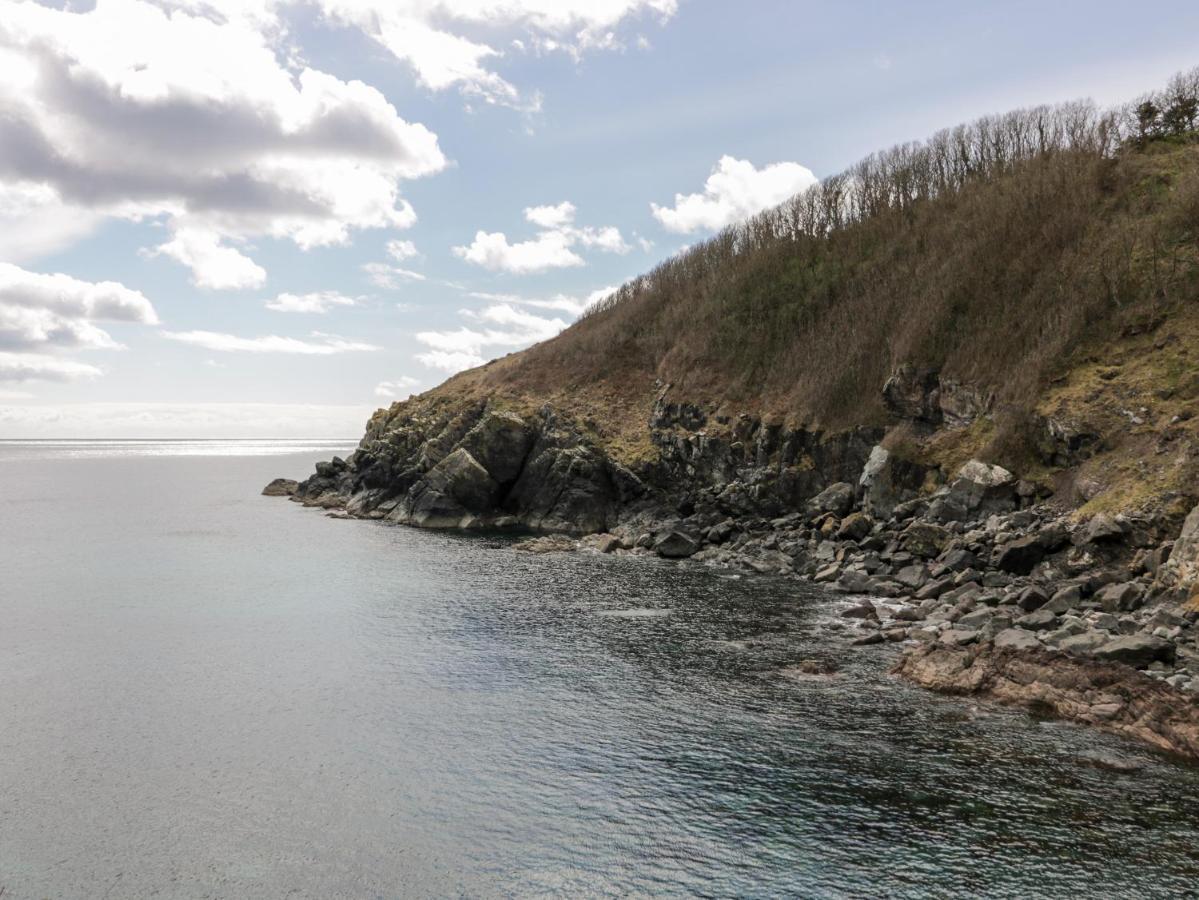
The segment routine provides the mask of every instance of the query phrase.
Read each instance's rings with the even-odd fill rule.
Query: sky
[[[1199,65],[1199,5],[1192,0],[1003,2],[721,0],[0,0],[0,437],[355,437],[374,409],[435,386],[453,373],[551,337],[612,288],[724,226],[782,200],[872,152],[990,112],[1084,98],[1109,106],[1161,86],[1173,72]]]

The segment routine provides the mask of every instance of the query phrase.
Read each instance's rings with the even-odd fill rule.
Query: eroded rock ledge
[[[1160,750],[1199,760],[1199,700],[1122,664],[1083,659],[1060,652],[999,647],[990,642],[966,648],[930,645],[903,656],[893,672],[922,687],[949,694],[979,697],[1022,707],[1093,726],[1150,744]]]

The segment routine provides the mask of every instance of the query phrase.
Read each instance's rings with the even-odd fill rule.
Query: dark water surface
[[[527,556],[486,540],[336,520],[257,493],[272,476],[301,474],[345,445],[86,443],[0,445],[0,898],[645,896],[650,895],[845,897],[1177,897],[1199,887],[1199,774],[1111,737],[925,694],[886,677],[887,649],[848,650],[830,632],[829,597],[790,582],[726,577],[689,565],[582,555]],[[1130,776],[1078,765],[1078,755],[1097,749],[1145,758],[1148,768]],[[787,678],[778,669],[809,657],[835,658],[844,669],[832,680]]]

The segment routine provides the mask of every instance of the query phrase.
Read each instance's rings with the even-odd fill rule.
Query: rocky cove
[[[654,453],[640,462],[624,463],[595,439],[593,429],[548,405],[523,413],[489,400],[415,399],[376,414],[355,454],[325,462],[303,483],[279,478],[264,491],[343,516],[430,528],[522,529],[540,533],[515,546],[528,553],[576,550],[663,557],[716,567],[813,581],[844,597],[840,614],[855,630],[854,646],[902,645],[896,674],[932,690],[998,700],[1114,731],[1191,759],[1199,756],[1199,613],[1189,597],[1199,553],[1199,508],[1183,518],[1176,509],[1080,516],[1052,492],[996,465],[972,458],[952,471],[887,449],[887,428],[864,428],[833,434],[769,424],[747,415],[728,417],[669,399],[669,386],[659,385],[647,423]],[[895,423],[929,430],[962,428],[990,411],[986,394],[934,374],[900,367],[882,389]],[[1067,466],[1087,448],[1087,439],[1056,421],[1041,424],[1045,456]]]

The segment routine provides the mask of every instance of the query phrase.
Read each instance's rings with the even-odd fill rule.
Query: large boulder
[[[929,518],[945,522],[966,520],[991,514],[1012,511],[1018,504],[1016,489],[1017,480],[1013,474],[1004,468],[977,460],[970,460],[959,469],[950,485],[938,494],[929,510]]]
[[[862,510],[875,519],[884,521],[890,518],[898,505],[916,499],[932,469],[921,464],[899,458],[879,444],[873,448],[859,478],[859,487],[862,493]]]
[[[993,561],[994,565],[1002,571],[1017,575],[1028,575],[1045,557],[1045,549],[1036,535],[1028,535],[1008,542],[996,550]]]
[[[466,449],[458,448],[443,459],[411,488],[399,510],[401,519],[419,526],[433,528],[458,527],[467,523],[475,516],[493,512],[500,495],[500,486]]]
[[[838,482],[823,490],[809,501],[807,505],[810,514],[832,513],[839,518],[846,516],[853,507],[856,492],[854,486],[846,482]]]
[[[1156,661],[1173,664],[1175,655],[1174,643],[1152,635],[1134,634],[1116,638],[1095,649],[1092,653],[1096,658],[1108,661],[1119,662],[1138,668],[1143,668]]]
[[[655,552],[661,557],[671,559],[683,559],[694,555],[699,549],[699,542],[691,536],[681,531],[671,531],[657,539],[653,546]]]
[[[275,497],[282,496],[290,497],[296,493],[299,485],[297,481],[284,478],[276,478],[267,485],[262,491],[262,495]]]

